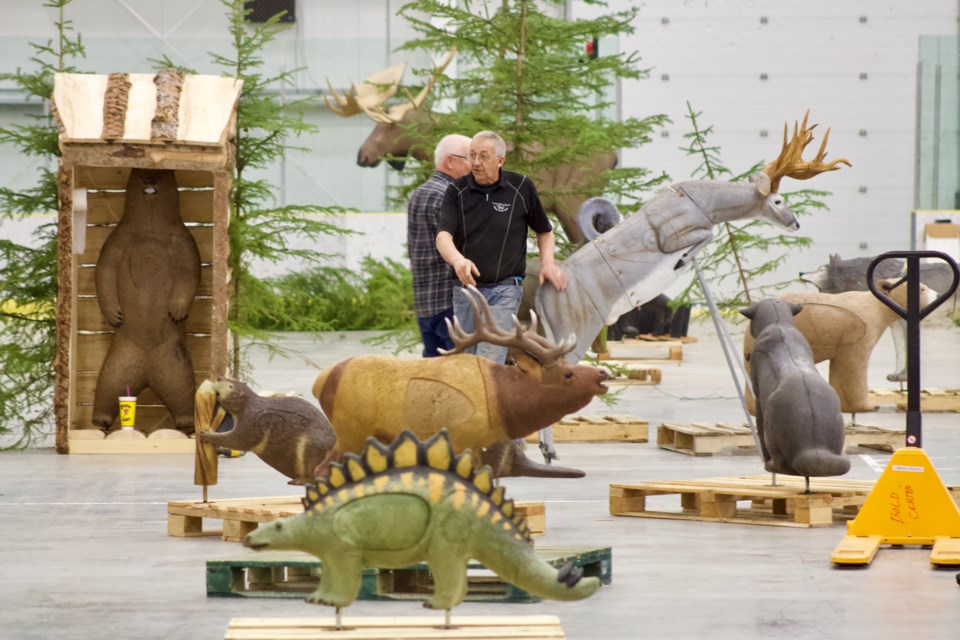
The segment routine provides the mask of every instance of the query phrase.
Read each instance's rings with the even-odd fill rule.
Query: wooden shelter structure
[[[59,453],[160,452],[172,450],[140,437],[141,442],[105,439],[91,421],[94,395],[99,371],[111,342],[113,330],[102,315],[96,298],[95,273],[101,247],[123,214],[127,179],[132,168],[174,170],[178,184],[181,215],[197,243],[201,257],[201,280],[186,324],[188,345],[197,380],[224,374],[228,361],[228,252],[229,196],[235,160],[236,109],[242,83],[232,78],[183,74],[173,69],[164,69],[156,74],[56,74],[52,103],[60,130],[58,250],[57,348],[55,366],[56,447]],[[148,388],[137,401],[137,430],[148,434],[174,425],[167,409]],[[193,442],[182,438],[181,450],[193,451]]]

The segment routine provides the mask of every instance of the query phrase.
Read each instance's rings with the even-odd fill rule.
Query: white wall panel
[[[685,117],[687,100],[702,114],[701,124],[715,127],[712,142],[722,147],[722,159],[732,169],[740,172],[759,159],[769,160],[779,151],[783,122],[800,118],[808,107],[813,121],[821,123],[811,154],[827,126],[832,128],[827,158],[848,157],[855,166],[819,176],[806,185],[834,193],[827,201],[831,209],[803,220],[801,232],[815,240],[811,250],[791,257],[778,278],[823,263],[831,252],[850,257],[909,247],[909,214],[913,201],[916,77],[919,36],[933,34],[957,35],[957,3],[953,0],[846,2],[811,0],[804,2],[718,0],[696,1],[649,0],[635,3],[613,0],[608,8],[615,11],[636,3],[641,9],[633,34],[621,39],[620,51],[639,51],[642,67],[651,68],[649,79],[622,84],[624,117],[666,113],[673,119],[664,138],[658,134],[652,144],[623,152],[623,163],[669,173],[674,180],[686,180],[697,163],[678,150],[691,127]],[[574,1],[573,17],[587,17],[604,10]],[[783,191],[799,188],[805,183],[784,179]]]

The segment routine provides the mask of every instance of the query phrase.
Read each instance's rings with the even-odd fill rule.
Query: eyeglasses
[[[487,163],[496,156],[490,153],[485,151],[478,154],[472,151],[468,155],[468,159],[470,162],[474,162],[478,160],[482,163]]]
[[[464,155],[458,154],[447,154],[451,157],[454,157],[464,159],[468,159],[468,157]]]

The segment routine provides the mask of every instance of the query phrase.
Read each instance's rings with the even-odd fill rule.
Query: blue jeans
[[[522,282],[479,289],[491,308],[491,313],[496,326],[508,330],[513,328],[512,316],[517,313],[523,292]],[[463,287],[459,286],[453,286],[453,305],[454,313],[464,331],[468,333],[472,332],[474,328],[474,315]],[[508,348],[482,342],[463,351],[501,364],[505,362]]]
[[[449,318],[452,322],[454,316],[452,307],[434,316],[417,318],[418,324],[424,346],[422,357],[427,358],[441,356],[437,348],[453,349],[454,345],[449,336],[445,320]]]

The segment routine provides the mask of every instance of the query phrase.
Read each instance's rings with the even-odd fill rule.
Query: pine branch
[[[777,233],[769,223],[758,220],[723,223],[721,234],[696,257],[701,270],[709,281],[718,286],[735,280],[738,292],[724,297],[716,301],[721,311],[735,310],[752,304],[755,296],[767,296],[790,282],[775,282],[769,285],[750,288],[747,284],[775,272],[783,264],[790,252],[808,247],[812,241],[807,237]],[[694,178],[714,179],[726,175],[731,182],[741,182],[762,169],[764,162],[757,162],[745,171],[735,175],[721,163],[719,147],[709,145],[708,139],[713,130],[711,126],[703,127],[700,120],[701,112],[695,112],[688,102],[688,117],[692,130],[683,137],[689,142],[683,150],[688,154],[701,160],[693,175]],[[806,191],[782,195],[799,218],[812,210],[826,206],[819,198],[830,195],[824,191]],[[704,299],[698,280],[692,276],[683,291],[671,301],[673,305],[687,304]],[[782,252],[771,256],[774,251]]]
[[[248,369],[244,354],[253,342],[274,345],[270,332],[254,322],[255,318],[275,316],[280,296],[269,283],[251,272],[249,266],[253,260],[276,262],[291,256],[311,265],[328,257],[317,250],[291,248],[287,238],[319,239],[323,235],[343,232],[337,226],[311,216],[315,214],[340,213],[343,209],[316,205],[272,206],[276,199],[274,186],[265,180],[252,180],[247,177],[249,171],[270,167],[286,153],[297,149],[288,144],[289,139],[316,132],[316,127],[304,121],[302,114],[314,98],[300,98],[281,104],[270,91],[270,87],[292,83],[297,69],[268,76],[261,73],[263,49],[280,33],[282,12],[255,26],[245,23],[244,18],[252,10],[245,8],[245,0],[222,0],[234,49],[228,54],[210,52],[211,60],[243,83],[237,111],[236,172],[230,199],[232,220],[229,230],[231,247],[229,262],[232,275],[228,324],[231,334],[231,374],[238,377]],[[306,330],[321,330],[323,325],[304,323]]]
[[[715,153],[720,150],[715,147],[707,148],[706,143],[706,135],[711,132],[712,128],[703,131],[699,129],[697,118],[699,114],[694,112],[688,100],[687,105],[688,112],[687,116],[693,129],[691,149],[701,156],[701,168],[708,179],[715,180],[720,174],[730,174],[729,170],[719,164]],[[748,304],[752,304],[749,287],[741,258],[741,250],[738,244],[734,230],[730,223],[724,222],[723,228],[728,240],[727,248],[735,263],[742,289]]]
[[[54,408],[51,401],[54,376],[52,365],[56,348],[54,309],[57,292],[57,242],[55,225],[42,225],[35,233],[35,245],[26,246],[7,240],[0,241],[0,401],[0,435],[13,435],[14,441],[10,448],[23,448],[49,434],[53,425]],[[0,79],[11,82],[27,95],[27,100],[46,101],[52,96],[54,74],[58,72],[76,72],[70,61],[85,54],[80,36],[73,37],[72,23],[66,19],[66,8],[72,0],[48,0],[43,7],[56,10],[54,24],[56,38],[45,43],[30,43],[35,55],[29,59],[36,69],[29,71],[18,69],[14,73],[0,74]],[[18,190],[6,186],[0,187],[0,209],[3,217],[14,218],[46,211],[57,211],[58,204],[55,175],[47,169],[41,169],[36,186]],[[0,128],[0,144],[13,145],[22,156],[36,156],[51,161],[60,155],[57,140],[58,132],[49,114],[35,118],[37,124],[26,126],[17,125]]]

